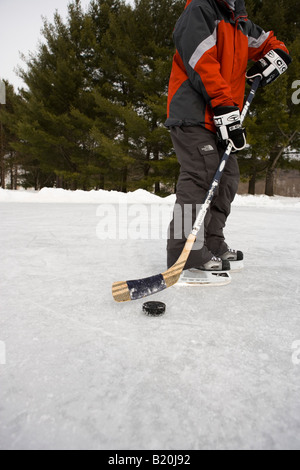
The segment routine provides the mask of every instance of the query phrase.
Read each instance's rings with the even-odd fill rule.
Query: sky
[[[23,81],[17,76],[16,71],[18,66],[25,67],[25,64],[20,57],[20,53],[24,54],[28,56],[29,52],[33,52],[37,51],[39,41],[42,37],[40,32],[43,25],[42,15],[52,22],[55,11],[58,10],[59,14],[65,18],[67,14],[67,7],[71,0],[0,0],[0,79],[6,79],[14,86],[16,90],[24,85]],[[91,0],[80,0],[85,11]]]

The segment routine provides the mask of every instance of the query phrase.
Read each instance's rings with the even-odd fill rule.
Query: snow
[[[149,204],[174,205],[176,197],[173,195],[163,198],[148,192],[140,188],[134,192],[122,193],[115,191],[96,190],[86,191],[79,190],[75,191],[66,190],[55,188],[44,188],[40,191],[28,190],[23,190],[13,191],[0,188],[0,202],[29,203],[49,203],[96,204]],[[255,206],[295,208],[300,208],[300,198],[276,196],[270,197],[263,195],[237,195],[232,206]]]
[[[79,190],[75,191],[71,191],[55,188],[44,188],[39,191],[27,190],[12,191],[0,189],[0,202],[41,203],[75,203],[98,204],[106,203],[109,204],[128,204],[132,203],[136,204],[167,203],[174,203],[174,196],[170,196],[166,198],[161,198],[144,190],[140,189],[133,192],[123,193],[115,191],[96,190],[86,191]]]
[[[112,300],[111,288],[112,282],[151,276],[165,270],[165,239],[100,239],[99,234],[99,204],[113,204],[118,215],[118,204],[127,203],[129,211],[135,202],[147,205],[144,223],[156,204],[165,204],[171,209],[174,198],[163,200],[140,190],[129,195],[92,191],[88,193],[45,189],[38,192],[0,190],[0,267],[0,445],[0,449],[162,449],[300,449],[300,364],[295,359],[300,358],[299,281],[299,262],[300,199],[237,196],[226,230],[227,239],[232,247],[244,250],[246,267],[242,273],[232,273],[232,283],[224,287],[194,288],[172,287],[146,299],[164,301],[168,307],[164,316],[154,318],[142,314],[142,300],[118,304]],[[162,222],[154,221],[162,232],[168,225],[167,216]]]

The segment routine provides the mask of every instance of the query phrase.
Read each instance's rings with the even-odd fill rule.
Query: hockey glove
[[[261,77],[260,86],[265,86],[276,80],[279,76],[285,72],[292,61],[291,57],[287,53],[280,49],[276,49],[270,51],[261,59],[257,62],[250,68],[246,74],[247,81],[251,86],[255,77]]]
[[[233,146],[233,152],[241,150],[246,147],[246,135],[245,128],[242,127],[241,122],[240,109],[236,106],[226,106],[214,108],[214,122],[217,129],[217,134],[220,140],[226,145],[230,142]]]

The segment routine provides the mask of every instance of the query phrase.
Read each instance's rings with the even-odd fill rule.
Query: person
[[[246,133],[241,124],[240,117],[244,99],[246,77],[250,84],[256,76],[261,76],[261,86],[269,84],[287,69],[291,59],[284,43],[276,38],[273,31],[266,32],[249,19],[245,7],[244,0],[188,0],[184,11],[177,22],[174,31],[175,50],[169,84],[167,118],[165,126],[169,128],[173,144],[180,166],[180,173],[176,189],[176,202],[169,230],[167,246],[167,262],[168,268],[174,264],[181,253],[199,209],[205,198],[228,142],[232,142],[233,150],[225,167],[217,193],[212,201],[201,232],[185,265],[184,269],[196,268],[204,270],[230,270],[230,262],[244,259],[242,251],[230,249],[225,240],[224,229],[239,182],[239,169],[235,153],[246,147]],[[246,72],[249,59],[255,64]]]

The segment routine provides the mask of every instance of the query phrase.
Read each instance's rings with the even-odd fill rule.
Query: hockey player
[[[170,225],[167,247],[167,259],[168,269],[176,261],[182,250],[196,216],[197,208],[204,200],[227,144],[231,142],[233,146],[233,151],[225,167],[218,191],[213,200],[205,220],[205,227],[186,263],[185,269],[196,268],[203,270],[230,270],[230,260],[234,262],[243,258],[243,252],[230,249],[225,241],[223,231],[239,182],[239,167],[234,153],[246,147],[246,134],[240,120],[240,114],[243,104],[245,89],[245,75],[250,82],[257,76],[262,77],[261,85],[265,86],[273,81],[286,70],[291,61],[288,51],[284,44],[275,37],[273,31],[267,32],[249,20],[245,8],[244,0],[188,0],[184,11],[176,24],[174,32],[174,40],[176,47],[169,84],[167,120],[165,124],[170,130],[172,140],[181,168],[176,192],[177,196],[173,217]],[[249,59],[256,63],[245,74]]]

